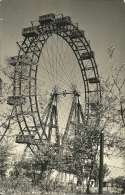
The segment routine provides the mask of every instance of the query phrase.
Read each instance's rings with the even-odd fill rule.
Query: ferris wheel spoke
[[[48,76],[49,74],[49,78],[50,76],[55,78],[58,79],[58,82],[59,80],[61,84],[62,82],[67,85],[69,84],[65,82],[64,79],[60,73],[57,78],[55,75],[55,74],[49,71],[48,68],[41,67],[41,70],[44,70],[45,74],[46,72]],[[54,72],[56,70],[54,66],[53,69]],[[50,64],[51,67],[53,64]],[[48,82],[48,77],[47,80]],[[52,81],[50,82],[53,83]],[[51,80],[53,79],[49,79]],[[60,79],[61,79],[62,80],[60,80]]]
[[[59,119],[59,125],[60,123],[59,128],[61,128],[65,129],[66,127],[67,119],[71,108],[72,100],[73,99],[71,99],[69,97],[65,98],[65,101],[61,102],[63,101],[59,101],[58,103],[58,107]],[[68,112],[66,111],[68,108]],[[61,109],[61,113],[60,115],[60,111]],[[68,103],[65,103],[66,102]]]
[[[57,44],[59,43],[56,43],[55,39],[53,37],[52,35],[53,40],[55,44],[57,53],[58,53],[59,57],[60,61],[59,59],[59,65],[61,61],[62,65],[66,65],[65,64],[63,60],[61,55],[61,51],[59,51],[58,46]],[[67,75],[66,69],[63,69],[64,66],[60,66],[64,74]],[[57,64],[57,58],[56,59],[56,66]],[[55,55],[57,56],[57,54]],[[57,70],[57,67],[56,68]]]
[[[56,78],[57,81],[61,83],[63,82],[65,85],[69,85],[68,82],[64,81],[64,78],[60,75],[62,74],[58,75],[58,77],[53,74],[49,71],[48,70],[47,71],[44,67],[40,69],[45,70],[43,71],[49,75],[49,77]],[[47,79],[47,83],[49,81],[47,76],[45,76],[46,79],[45,82]],[[44,83],[44,80],[38,79],[41,81]],[[53,83],[54,82],[50,82],[52,86]],[[52,69],[57,70],[55,68]]]
[[[56,69],[54,68],[52,69],[56,71]],[[63,65],[59,66],[62,67],[63,67]],[[59,77],[60,78],[61,78],[60,74]],[[74,78],[74,74],[73,77],[71,78]],[[69,71],[70,70],[67,71],[68,73]],[[70,71],[70,72],[71,72],[72,71]]]

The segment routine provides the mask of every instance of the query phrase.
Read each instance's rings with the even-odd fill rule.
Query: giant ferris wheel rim
[[[90,68],[92,70],[95,77],[99,79],[99,75],[97,66],[94,55],[92,59],[89,59],[91,64],[91,67],[85,67],[84,61],[80,58],[83,51],[84,49],[87,53],[92,52],[89,42],[86,40],[84,33],[82,39],[79,35],[77,38],[77,42],[76,44],[76,39],[72,39],[71,36],[72,35],[74,30],[76,30],[80,35],[81,31],[78,27],[76,27],[71,21],[68,25],[60,26],[56,26],[56,24],[51,23],[47,24],[43,29],[43,26],[38,23],[38,29],[40,33],[39,36],[30,38],[29,37],[25,38],[24,39],[22,43],[18,43],[19,49],[19,51],[18,56],[23,55],[30,55],[32,62],[35,62],[35,65],[33,65],[34,69],[33,70],[31,65],[29,73],[31,77],[31,75],[33,71],[35,72],[34,77],[34,84],[33,84],[36,88],[36,82],[37,72],[40,56],[45,44],[49,38],[52,34],[56,34],[63,38],[64,41],[67,42],[77,59],[78,64],[80,68],[83,80],[85,92],[85,102],[86,110],[85,108],[86,115],[89,114],[90,100],[90,94],[95,93],[96,93],[97,97],[96,96],[96,101],[100,101],[101,97],[101,93],[100,82],[96,83],[95,84],[97,88],[97,91],[91,91],[91,83],[89,83],[89,79],[91,79],[87,77],[87,72]],[[31,107],[31,111],[33,111],[32,101],[32,97],[31,90],[32,82],[30,79],[29,84],[29,99]],[[28,131],[29,135],[31,135],[31,133],[26,121],[25,116],[23,116],[23,107],[21,104],[20,107],[22,114],[22,119]],[[40,121],[40,116],[38,108],[37,95],[35,90],[34,102],[36,103],[36,105],[38,116],[38,117]],[[19,126],[20,129],[23,135],[23,130],[18,114],[18,106],[16,109],[17,119]],[[33,119],[35,128],[41,142],[42,142],[34,117]],[[16,79],[14,79],[14,83],[13,94],[16,95],[16,87],[15,89],[16,83]],[[20,96],[21,94],[21,81],[20,79],[19,90]],[[16,75],[16,71],[17,67],[15,67],[15,77]],[[31,49],[32,41],[33,42],[33,46]],[[40,49],[39,44],[41,44],[41,48]],[[39,148],[38,144],[37,147]]]

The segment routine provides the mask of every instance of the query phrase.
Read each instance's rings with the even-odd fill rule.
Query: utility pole
[[[99,194],[102,194],[103,190],[103,163],[104,149],[104,132],[102,131],[100,135],[100,163],[99,178]]]

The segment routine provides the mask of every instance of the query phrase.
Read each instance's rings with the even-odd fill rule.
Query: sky
[[[107,53],[107,49],[109,45],[113,45],[116,49],[114,55],[115,66],[120,66],[124,62],[125,50],[125,20],[124,22],[125,14],[125,3],[121,0],[9,0],[1,0],[0,3],[0,42],[1,48],[0,55],[0,64],[4,65],[5,56],[13,56],[17,54],[17,47],[16,42],[22,40],[22,28],[31,26],[31,21],[38,20],[38,16],[49,13],[61,14],[62,12],[66,17],[66,15],[71,16],[73,23],[78,22],[80,29],[85,31],[85,36],[90,42],[92,49],[95,53],[95,58],[99,66],[99,72],[104,78],[107,73],[107,67],[110,62],[109,61]]]
[[[110,61],[108,57],[107,50],[109,45],[114,45],[115,49],[114,56],[114,62],[116,67],[120,67],[121,64],[125,62],[125,2],[122,0],[0,0],[0,64],[4,67],[6,66],[5,61],[5,56],[16,56],[18,49],[16,42],[23,41],[22,32],[22,28],[31,26],[31,21],[38,20],[38,16],[46,14],[53,13],[57,15],[62,14],[65,16],[71,16],[71,18],[74,23],[78,22],[80,29],[85,31],[85,37],[90,40],[90,44],[92,49],[95,53],[95,58],[97,63],[100,76],[106,78],[108,74]],[[121,163],[118,159],[117,163],[121,166]],[[125,76],[123,72],[122,77]]]

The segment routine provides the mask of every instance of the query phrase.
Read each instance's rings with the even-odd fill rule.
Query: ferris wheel
[[[69,16],[50,14],[39,16],[39,20],[31,22],[31,27],[25,28],[22,29],[22,34],[24,38],[22,42],[17,42],[19,49],[18,55],[9,58],[10,65],[13,69],[13,73],[11,76],[13,83],[13,92],[12,96],[9,96],[6,103],[12,106],[19,126],[20,131],[16,138],[16,142],[22,144],[27,144],[33,153],[40,148],[40,144],[51,143],[60,146],[65,144],[68,137],[74,136],[77,134],[77,130],[73,130],[72,127],[78,124],[85,124],[87,120],[95,121],[94,120],[93,108],[100,103],[101,94],[100,81],[98,70],[93,51],[91,50],[90,43],[85,37],[84,31],[79,29],[78,24],[74,24]]]

